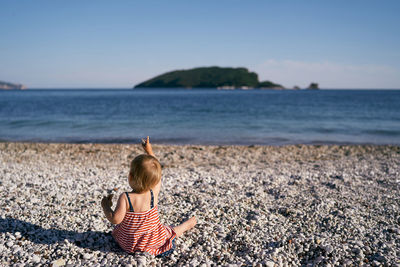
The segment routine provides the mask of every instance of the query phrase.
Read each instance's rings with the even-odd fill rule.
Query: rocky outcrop
[[[318,90],[319,88],[319,87],[318,83],[314,83],[314,82],[310,84],[307,88],[307,89],[312,90]]]
[[[0,81],[0,89],[7,90],[22,90],[27,88],[24,85],[20,84],[15,84],[7,82]]]

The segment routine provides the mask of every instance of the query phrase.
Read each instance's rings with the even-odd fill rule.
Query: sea
[[[306,144],[385,144],[400,145],[400,90],[227,90],[205,89],[79,89],[29,89],[27,90],[0,90],[0,141],[75,143],[138,143],[144,136],[150,136],[151,143],[180,145],[184,144],[203,145],[271,145]]]

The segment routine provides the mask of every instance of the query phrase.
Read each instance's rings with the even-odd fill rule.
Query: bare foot
[[[173,228],[177,236],[178,237],[179,237],[185,232],[191,229],[196,225],[197,221],[196,217],[194,216],[189,219],[181,224]]]
[[[185,222],[189,223],[187,224],[189,225],[189,229],[188,230],[192,229],[197,223],[197,220],[195,216],[193,216]]]

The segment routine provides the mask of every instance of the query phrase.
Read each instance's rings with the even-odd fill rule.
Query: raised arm
[[[148,135],[146,140],[142,139],[142,144],[143,148],[147,154],[156,158],[152,150],[152,147],[149,140],[149,136]],[[155,197],[155,205],[157,205],[158,201],[158,196],[161,189],[161,183],[162,185],[161,178],[159,182],[159,183],[154,186],[153,190]]]
[[[144,150],[147,154],[156,158],[152,150],[152,147],[149,140],[149,136],[148,135],[146,140],[142,139],[142,145]]]

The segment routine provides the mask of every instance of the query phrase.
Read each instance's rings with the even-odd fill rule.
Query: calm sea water
[[[400,144],[400,90],[330,90],[308,91],[274,91],[260,90],[242,91],[198,90],[113,90],[46,90],[0,91],[0,141],[26,141],[83,143],[88,142],[111,143],[137,143],[142,137],[150,135],[153,143],[178,144],[234,144],[247,145],[254,144],[273,145],[296,144]]]

